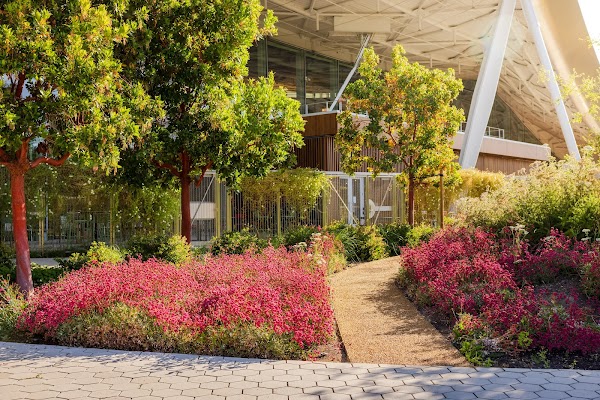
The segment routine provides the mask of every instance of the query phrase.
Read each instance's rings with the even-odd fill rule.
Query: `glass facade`
[[[253,78],[266,75],[269,70],[274,73],[276,82],[286,88],[288,96],[297,100],[301,103],[301,113],[305,114],[319,112],[327,110],[351,70],[352,66],[311,52],[266,39],[255,44],[250,50],[250,59],[248,64],[249,76]],[[529,131],[505,102],[496,96],[488,125],[493,128],[490,133],[491,136],[499,136],[494,133],[503,130],[504,139],[537,144],[541,144],[539,140]],[[464,80],[464,89],[454,104],[464,109],[467,116],[472,99],[476,81],[470,80]],[[358,73],[355,73],[351,81],[358,79]]]
[[[320,112],[326,110],[333,100],[352,67],[336,60],[318,55],[307,51],[282,44],[272,40],[262,40],[254,45],[250,50],[250,59],[248,65],[249,77],[253,78],[266,75],[268,71],[272,71],[275,77],[275,81],[286,88],[288,96],[297,100],[301,103],[301,114]]]
[[[525,126],[521,121],[509,107],[509,106],[496,95],[488,124],[489,127],[504,129],[504,138],[510,140],[535,144],[542,144]],[[464,89],[456,100],[455,105],[465,110],[465,116],[468,117],[468,111],[470,107],[475,87],[476,81],[472,80],[463,80]]]

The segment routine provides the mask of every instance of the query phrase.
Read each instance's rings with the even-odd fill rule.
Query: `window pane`
[[[326,111],[331,102],[334,100],[338,84],[336,65],[335,61],[322,59],[310,56],[306,56],[306,103],[309,113],[315,112]]]
[[[268,42],[268,70],[274,72],[275,81],[286,88],[288,96],[302,102],[303,98],[303,75],[301,65],[301,58],[299,52],[294,51],[276,44]]]

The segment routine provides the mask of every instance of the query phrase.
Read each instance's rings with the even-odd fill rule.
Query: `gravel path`
[[[398,270],[398,257],[386,259],[357,265],[332,276],[330,280],[333,292],[333,305],[338,326],[350,363],[377,363],[430,366],[430,365],[465,366],[469,365],[462,355],[426,320],[396,286],[394,281]]]

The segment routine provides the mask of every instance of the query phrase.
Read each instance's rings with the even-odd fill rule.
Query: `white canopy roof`
[[[267,0],[266,4],[279,18],[279,31],[278,40],[342,60],[353,62],[361,46],[361,33],[374,33],[370,43],[382,58],[385,68],[392,48],[397,44],[403,45],[410,60],[438,68],[454,68],[458,77],[476,80],[486,44],[489,40],[496,18],[500,0]],[[528,29],[521,5],[517,4],[497,93],[511,108],[541,142],[549,144],[556,155],[563,156],[566,152],[566,147],[546,84],[540,77],[542,71],[532,36]],[[556,71],[567,74],[572,68],[585,66],[586,72],[593,71],[599,65],[596,57],[581,39],[585,39],[587,32],[576,0],[535,0],[535,4],[547,45]],[[583,144],[583,127],[574,126],[578,144]],[[569,100],[566,104],[573,109],[584,106]],[[573,57],[573,48],[578,48],[577,57]]]

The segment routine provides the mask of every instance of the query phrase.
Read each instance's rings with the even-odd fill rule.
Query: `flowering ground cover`
[[[497,235],[478,228],[449,228],[435,235],[430,241],[413,249],[405,248],[402,255],[399,281],[409,297],[418,303],[433,320],[435,325],[445,327],[465,356],[475,364],[492,365],[527,365],[565,367],[565,360],[575,361],[584,360],[587,366],[597,364],[600,351],[600,328],[598,324],[600,285],[600,243],[591,241],[572,239],[555,230],[534,246],[524,239],[522,228],[508,229]]]
[[[124,263],[91,265],[68,274],[58,281],[38,288],[35,295],[18,310],[16,326],[18,332],[50,343],[105,348],[185,352],[251,357],[288,358],[307,358],[315,346],[326,343],[333,333],[333,314],[329,301],[329,289],[326,278],[329,253],[324,251],[326,244],[317,249],[313,246],[304,252],[269,247],[258,253],[249,252],[239,255],[222,255],[177,265],[165,261],[132,259]]]

